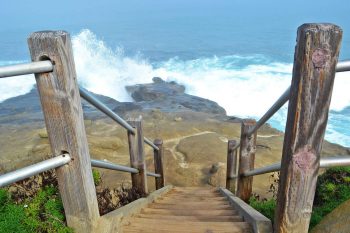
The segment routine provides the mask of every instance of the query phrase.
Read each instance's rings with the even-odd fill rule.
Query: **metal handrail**
[[[240,146],[240,142],[236,144],[235,147],[232,148],[232,151],[237,150]]]
[[[326,168],[338,166],[350,166],[350,156],[337,156],[333,157],[321,158],[320,163],[320,168]],[[279,171],[281,167],[281,163],[276,163],[271,165],[270,165],[260,168],[259,168],[249,171],[243,173],[243,176],[246,177],[264,174],[272,172]]]
[[[341,72],[350,71],[350,60],[345,60],[343,61],[339,61],[336,66],[336,72]]]
[[[26,63],[0,67],[0,78],[12,77],[13,76],[23,75],[36,73],[40,73],[51,72],[53,69],[53,65],[51,61],[48,60],[44,61],[32,62]]]
[[[264,115],[260,118],[252,129],[247,132],[247,135],[250,136],[253,134],[264,124],[289,100],[290,94],[290,87],[288,87],[288,88],[279,98]],[[337,63],[336,68],[336,72],[341,72],[350,71],[350,60],[345,60]]]
[[[121,171],[126,172],[137,174],[139,173],[139,170],[137,169],[126,166],[121,165],[112,163],[110,162],[99,160],[91,159],[91,163],[92,167],[104,168],[105,169]],[[146,172],[147,176],[157,177],[161,177],[161,175],[159,174],[154,173],[150,172]]]
[[[135,129],[122,118],[114,112],[104,104],[98,100],[98,99],[91,95],[88,91],[81,87],[79,87],[80,96],[88,102],[106,115],[112,119],[124,128],[134,134],[135,133]]]
[[[88,92],[88,91],[81,87],[79,87],[80,95],[80,96],[88,102],[106,115],[119,124],[124,128],[133,134],[135,134],[135,129],[122,118],[105,105],[96,98],[89,93]],[[159,150],[159,148],[155,145],[147,138],[145,136],[144,140],[147,144],[154,148],[154,149]]]
[[[42,61],[26,63],[0,67],[0,78],[15,76],[28,74],[39,73],[49,72],[53,71],[53,65],[51,61],[47,60],[46,61]],[[93,96],[88,93],[83,87],[79,87],[80,94],[82,98],[83,98],[98,109],[115,121],[123,127],[133,134],[135,134],[135,129],[122,118]],[[144,141],[154,149],[159,150],[159,148],[149,139],[145,137]]]
[[[120,171],[127,172],[135,174],[139,173],[139,170],[137,169],[126,166],[121,165],[112,163],[110,162],[99,160],[91,159],[91,166],[94,167],[102,168],[111,170],[115,170]]]
[[[63,154],[46,160],[20,169],[1,175],[0,176],[0,187],[3,187],[10,184],[30,177],[49,170],[52,169],[63,166],[71,161],[71,157],[67,154]]]
[[[15,76],[30,74],[49,72],[53,71],[54,66],[50,60],[46,60],[44,61],[38,61],[19,64],[4,66],[0,67],[0,78],[10,77]],[[346,60],[342,61],[338,61],[336,68],[336,72],[341,72],[350,71],[350,60]]]
[[[290,86],[280,97],[271,107],[257,122],[254,126],[254,127],[250,129],[247,133],[248,136],[250,136],[253,134],[264,124],[283,106],[289,99],[290,93]]]
[[[146,172],[146,175],[149,176],[160,178],[161,176],[162,175],[150,172]]]

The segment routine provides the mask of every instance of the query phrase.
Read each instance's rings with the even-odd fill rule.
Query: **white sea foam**
[[[132,101],[132,100],[125,90],[125,86],[140,83],[151,82],[154,71],[151,65],[141,58],[136,56],[132,58],[124,56],[122,49],[118,48],[114,50],[106,46],[102,40],[98,40],[92,32],[88,30],[84,30],[76,36],[73,37],[73,48],[76,67],[79,83],[89,90],[99,94],[109,96],[119,101]]]
[[[157,76],[169,81],[175,81],[186,86],[186,92],[190,94],[213,100],[226,109],[228,115],[258,118],[263,115],[266,111],[288,87],[291,81],[292,64],[279,62],[274,62],[262,55],[241,56],[237,55],[219,57],[215,56],[184,61],[176,57],[163,62],[151,63],[137,55],[133,57],[125,56],[121,48],[112,49],[89,30],[84,30],[73,37],[73,51],[79,83],[89,90],[101,94],[109,96],[119,101],[132,101],[125,89],[126,85],[152,82],[152,78]],[[0,79],[0,101],[28,92],[36,81],[32,77],[18,77],[17,78],[5,79]],[[332,110],[339,111],[350,105],[350,94],[347,90],[350,86],[350,72],[337,73],[331,105]],[[330,117],[326,138],[339,143],[350,146],[350,133],[345,133],[333,124],[339,124]],[[286,118],[286,105],[269,122],[274,126],[283,131]]]
[[[25,76],[20,76],[8,78],[4,78],[0,79],[0,102],[1,102],[9,98],[17,96],[27,94],[25,93],[31,92],[30,91],[35,83],[35,80],[34,75],[23,75]],[[24,61],[0,61],[0,66],[11,65],[26,62]]]

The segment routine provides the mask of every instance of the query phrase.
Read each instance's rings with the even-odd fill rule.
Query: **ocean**
[[[124,87],[129,85],[152,82],[152,77],[159,77],[168,81],[175,81],[185,86],[187,93],[212,100],[223,106],[229,115],[259,119],[290,84],[297,27],[305,22],[332,22],[343,28],[344,33],[340,60],[350,59],[350,29],[348,14],[350,7],[347,1],[340,0],[336,3],[324,0],[305,2],[299,0],[283,4],[276,0],[264,1],[242,1],[224,0],[212,1],[198,0],[188,1],[132,0],[127,2],[102,0],[97,2],[79,1],[72,3],[67,0],[62,1],[59,16],[50,14],[51,8],[41,0],[36,3],[42,8],[41,14],[36,16],[31,12],[38,6],[28,4],[20,5],[18,0],[6,4],[1,16],[8,19],[0,23],[0,66],[30,61],[26,40],[31,31],[64,29],[72,34],[74,56],[79,83],[90,91],[109,96],[119,101],[132,101]],[[350,147],[350,72],[337,73],[326,134],[326,140]],[[29,92],[35,83],[34,78],[27,76],[0,80],[0,101]],[[274,127],[283,131],[285,126],[287,107],[286,105],[268,122]]]

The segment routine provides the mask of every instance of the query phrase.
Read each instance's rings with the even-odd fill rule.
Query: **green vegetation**
[[[263,200],[259,200],[259,199],[255,197],[251,197],[249,201],[251,206],[262,214],[268,218],[272,221],[273,224],[274,220],[274,213],[276,205],[276,203],[275,199]]]
[[[346,200],[350,199],[350,167],[338,167],[329,169],[323,174],[319,176],[317,184],[314,202],[314,206],[310,224],[310,229],[317,225],[322,219],[325,216]]]
[[[327,171],[318,177],[313,208],[310,224],[310,229],[317,225],[323,218],[342,203],[345,201],[350,199],[350,167],[336,167],[334,168],[327,169]],[[273,198],[269,200],[261,200],[257,197],[251,197],[250,202],[251,206],[260,212],[267,217],[273,222],[274,218],[274,212],[276,204],[276,200]],[[277,183],[275,181],[271,186],[273,186]]]
[[[94,169],[92,169],[93,178],[95,186],[98,186],[101,182],[102,181],[100,172],[98,170]]]
[[[10,186],[6,189],[0,189],[0,233],[9,233],[13,232],[18,233],[34,232],[45,233],[51,233],[55,232],[62,233],[70,233],[74,230],[66,226],[63,206],[58,191],[58,185],[55,172],[51,170],[16,183]],[[114,210],[144,196],[139,192],[135,189],[127,186],[115,189],[105,188],[101,188],[102,180],[101,173],[97,170],[93,169],[92,173],[95,185],[98,186],[96,191],[100,214],[102,215]]]
[[[69,233],[74,231],[65,225],[65,218],[62,203],[58,195],[56,187],[46,186],[38,191],[34,197],[25,199],[23,202],[16,204],[9,192],[5,189],[0,189],[0,232],[8,233],[11,232],[21,233],[30,232],[45,232],[52,233],[50,232]]]

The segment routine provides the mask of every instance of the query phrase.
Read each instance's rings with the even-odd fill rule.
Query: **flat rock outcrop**
[[[173,82],[166,82],[158,78],[154,78],[153,83],[136,85],[128,87],[128,91],[135,101],[125,103],[100,95],[95,95],[102,102],[125,119],[137,117],[142,114],[144,121],[144,135],[150,139],[161,138],[164,142],[164,160],[166,183],[181,186],[210,186],[224,185],[225,181],[226,158],[227,152],[227,139],[239,140],[240,134],[240,119],[227,116],[222,107],[212,101],[186,94],[184,87]],[[52,156],[46,132],[37,90],[33,89],[30,93],[6,100],[0,104],[0,173],[2,173],[35,163]],[[105,116],[85,101],[82,101],[84,111],[85,127],[89,144],[91,158],[110,161],[122,165],[129,165],[130,162],[126,130]],[[283,133],[265,125],[258,132],[255,166],[260,167],[274,163],[280,160],[283,141]],[[125,183],[130,183],[130,174],[102,169],[101,170],[105,187],[117,187]],[[263,197],[268,195],[267,191],[271,181],[268,174],[254,177],[254,191]],[[324,141],[322,155],[345,155],[350,153],[346,148]],[[154,172],[153,149],[145,144],[145,151],[147,162],[147,169]],[[150,180],[149,184],[153,186],[154,182]]]
[[[222,115],[226,115],[226,110],[217,104],[217,103],[207,99],[191,95],[185,93],[185,87],[174,82],[166,82],[160,78],[156,77],[153,79],[153,83],[147,84],[140,84],[126,87],[132,98],[145,109],[159,109],[166,112],[177,112],[187,110],[191,110],[199,112],[204,112],[214,114]]]

